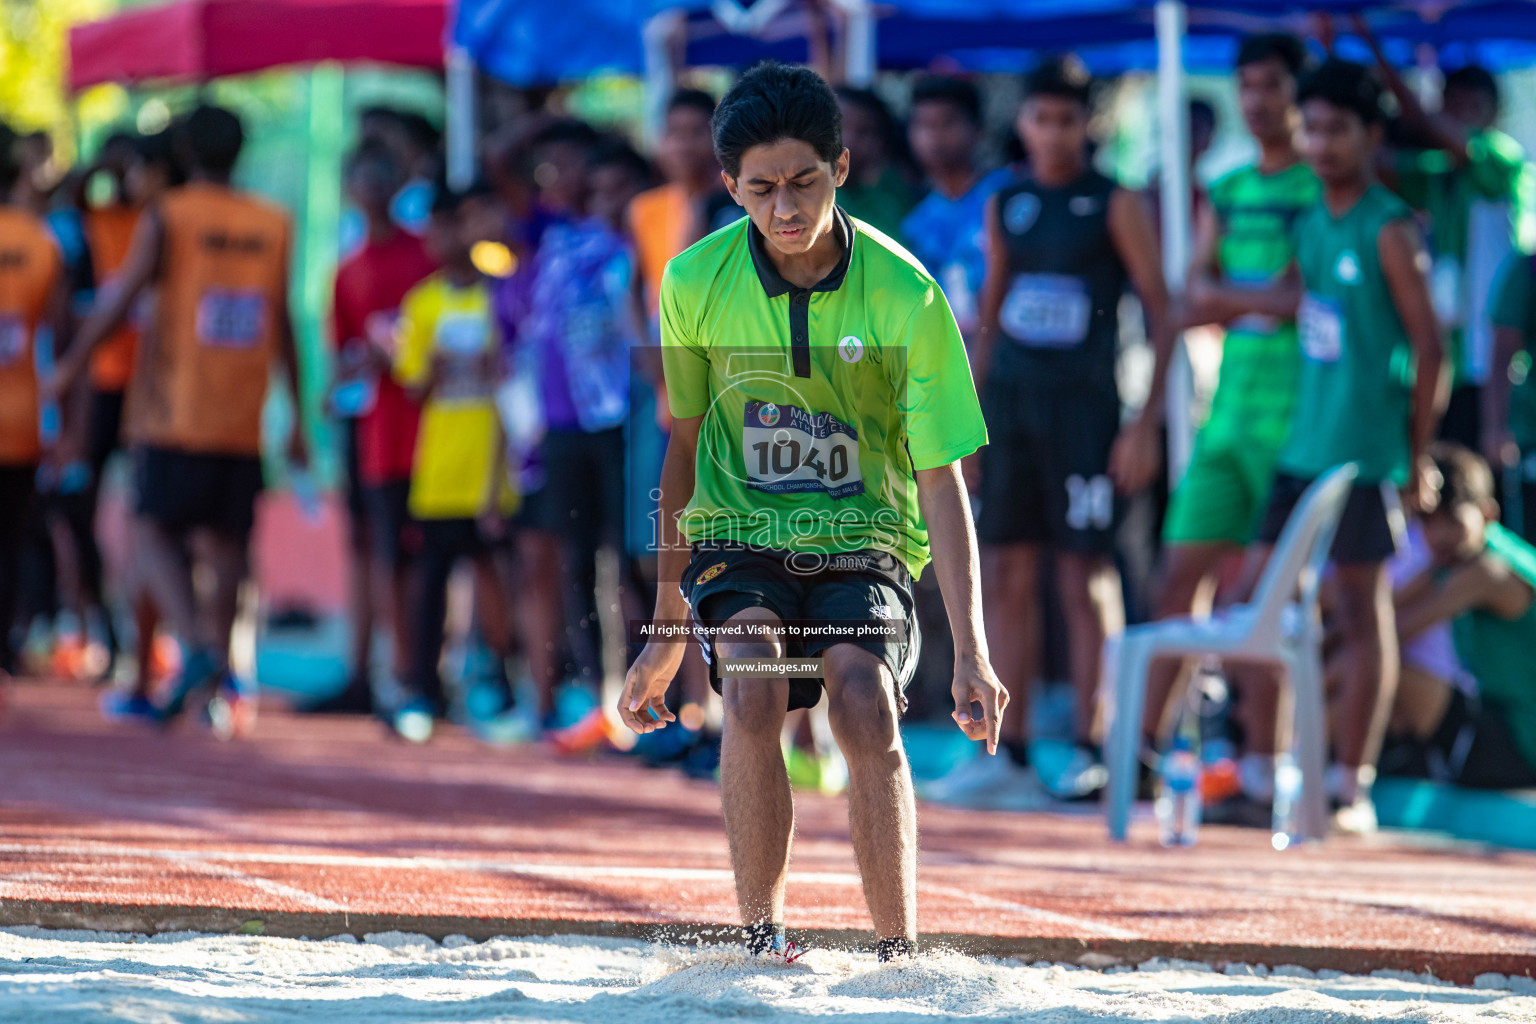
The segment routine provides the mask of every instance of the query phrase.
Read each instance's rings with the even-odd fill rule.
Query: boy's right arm
[[[1528,611],[1536,597],[1536,591],[1501,561],[1486,553],[1452,570],[1440,585],[1430,588],[1419,600],[1407,603],[1399,609],[1398,628],[1400,640],[1407,640],[1436,624],[1476,609],[1485,610],[1505,620],[1518,619]]]
[[[104,305],[99,306],[85,321],[55,371],[55,389],[60,393],[68,390],[70,384],[84,368],[91,353],[123,323],[141,291],[154,280],[159,271],[164,230],[156,210],[148,209],[140,217],[118,281],[118,288]]]
[[[677,517],[691,500],[696,481],[697,452],[703,415],[673,420],[661,477],[659,512],[657,597],[652,622],[688,622],[691,613],[678,585],[687,569],[691,550],[678,529]],[[618,709],[620,718],[632,731],[643,734],[663,727],[676,717],[665,706],[665,695],[686,651],[686,641],[675,637],[649,641],[628,672]]]
[[[1377,242],[1379,260],[1395,307],[1410,342],[1417,364],[1410,406],[1410,477],[1406,493],[1410,506],[1421,509],[1428,493],[1429,475],[1433,472],[1424,451],[1433,440],[1449,394],[1449,382],[1439,324],[1432,304],[1426,272],[1430,260],[1410,221],[1396,220],[1381,227]]]

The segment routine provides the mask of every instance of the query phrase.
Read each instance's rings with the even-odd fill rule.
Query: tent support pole
[[[472,183],[476,176],[477,145],[476,68],[467,50],[459,45],[450,45],[445,55],[446,116],[445,121],[446,175],[449,186],[454,189],[464,189]]]
[[[875,17],[869,0],[843,0],[840,4],[845,13],[844,78],[848,85],[857,88],[868,88],[873,84],[878,63],[876,49]]]
[[[667,104],[674,90],[675,74],[673,55],[675,42],[684,25],[686,14],[680,9],[669,9],[658,12],[645,22],[642,31],[643,55],[643,92],[642,139],[648,147],[654,147],[662,134]]]
[[[1183,47],[1187,18],[1186,5],[1180,0],[1158,0],[1154,13],[1158,53],[1157,94],[1160,132],[1161,202],[1162,220],[1161,229],[1164,270],[1171,292],[1183,291],[1191,250],[1191,194],[1188,111],[1185,95]],[[1166,419],[1168,438],[1168,471],[1170,487],[1175,486],[1187,464],[1192,447],[1194,430],[1191,415],[1193,400],[1193,376],[1182,338],[1176,345],[1166,388]]]

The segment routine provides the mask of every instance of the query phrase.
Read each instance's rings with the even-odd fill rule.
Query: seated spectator
[[[1423,519],[1423,534],[1434,563],[1396,593],[1400,639],[1407,644],[1441,622],[1450,622],[1458,678],[1449,678],[1405,662],[1390,729],[1400,739],[1383,770],[1422,775],[1468,787],[1496,789],[1536,787],[1536,679],[1530,667],[1536,662],[1536,549],[1499,525],[1491,472],[1485,462],[1463,446],[1441,442],[1430,449],[1442,479],[1438,506]],[[1417,746],[1418,759],[1404,756]]]

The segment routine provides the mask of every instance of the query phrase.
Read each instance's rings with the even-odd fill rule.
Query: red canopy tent
[[[110,18],[77,26],[70,30],[70,87],[75,90],[106,82],[129,83],[160,79],[203,80],[284,65],[326,61],[371,61],[426,68],[443,67],[447,0],[178,0],[158,7],[130,9]]]

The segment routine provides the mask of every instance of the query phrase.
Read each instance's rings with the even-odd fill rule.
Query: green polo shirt
[[[915,578],[930,559],[928,538],[917,500],[914,471],[948,465],[986,444],[986,431],[959,330],[940,288],[918,261],[895,241],[838,210],[834,214],[844,253],[839,265],[811,289],[792,286],[774,268],[761,235],[747,218],[714,232],[669,262],[661,284],[661,341],[669,403],[674,418],[702,417],[694,494],[679,523],[687,541],[725,540],[765,547],[828,553],[874,548],[896,554]]]

